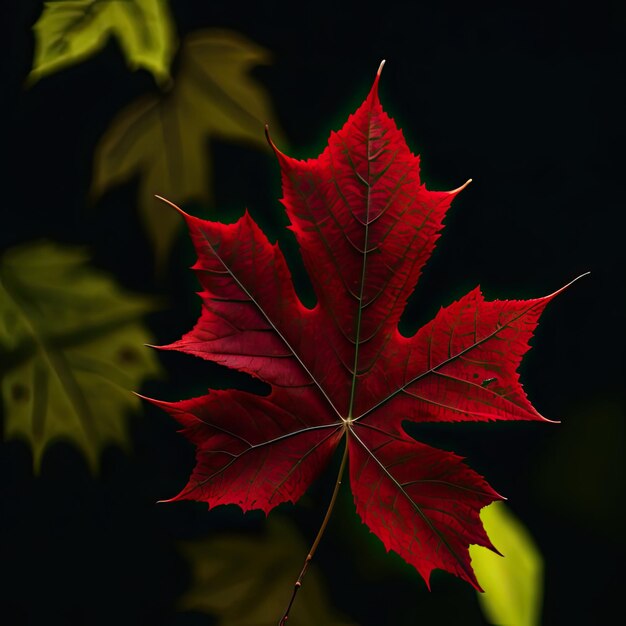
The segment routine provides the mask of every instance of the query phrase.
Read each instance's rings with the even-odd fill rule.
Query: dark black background
[[[381,3],[370,11],[362,4],[196,2],[186,0],[171,7],[180,35],[208,26],[232,27],[272,51],[274,64],[254,71],[273,99],[294,156],[316,156],[328,136],[365,97],[381,58],[387,60],[380,88],[383,105],[403,129],[411,148],[422,155],[423,178],[431,188],[450,189],[472,177],[474,181],[451,208],[443,236],[402,322],[410,330],[429,320],[437,310],[480,282],[489,299],[546,295],[586,270],[593,272],[549,305],[521,371],[526,391],[540,412],[562,424],[493,424],[413,429],[413,435],[461,454],[499,490],[530,530],[545,556],[544,624],[596,624],[623,613],[623,325],[624,97],[626,17],[621,3],[594,2],[579,10],[570,3],[467,3],[463,9],[445,2]],[[1,552],[0,622],[11,624],[208,624],[206,616],[176,613],[176,601],[190,584],[189,570],[175,548],[176,540],[206,536],[209,531],[260,526],[263,517],[225,509],[208,512],[202,504],[154,505],[182,488],[194,456],[167,416],[149,409],[131,420],[133,455],[108,448],[98,477],[90,475],[79,452],[61,442],[48,449],[40,477],[33,477],[30,451],[23,442],[3,442],[0,448]],[[39,237],[90,246],[97,266],[114,274],[125,288],[166,296],[166,309],[148,320],[158,342],[168,343],[190,328],[198,311],[189,245],[182,231],[166,274],[155,278],[151,249],[135,211],[136,184],[114,189],[94,206],[87,204],[94,146],[118,110],[155,86],[147,72],[130,73],[115,41],[95,57],[24,88],[33,53],[32,27],[43,4],[13,0],[5,5],[2,89],[1,249]],[[360,624],[483,624],[473,590],[446,574],[435,575],[430,595],[419,577],[394,563],[374,571],[363,562],[385,563],[373,541],[367,541],[346,495],[317,556],[334,604]],[[282,228],[278,166],[269,153],[213,141],[217,207],[203,214],[231,220],[246,207],[287,253],[302,293],[308,292],[294,241]],[[167,378],[145,385],[144,393],[167,399],[189,397],[211,384],[249,386],[248,380],[188,356],[160,354]],[[332,470],[313,487],[302,506],[284,508],[310,540],[314,536],[332,486]]]

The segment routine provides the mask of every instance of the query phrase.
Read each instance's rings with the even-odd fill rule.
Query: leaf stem
[[[349,426],[346,430],[346,440],[345,447],[340,467],[338,473],[333,493],[330,500],[323,522],[305,560],[303,567],[295,583],[293,591],[288,605],[277,626],[286,626],[289,616],[290,611],[294,602],[310,563],[322,538],[331,516],[340,488],[348,456],[348,446]]]

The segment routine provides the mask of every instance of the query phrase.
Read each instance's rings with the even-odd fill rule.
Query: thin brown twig
[[[277,626],[286,626],[289,616],[290,611],[295,600],[297,594],[302,585],[302,582],[311,561],[321,540],[328,523],[338,495],[348,455],[348,436],[346,436],[346,441],[343,455],[333,493],[323,521],[316,537],[306,558],[301,571],[294,585],[294,588],[288,605],[283,615]],[[346,435],[350,432],[347,428]]]

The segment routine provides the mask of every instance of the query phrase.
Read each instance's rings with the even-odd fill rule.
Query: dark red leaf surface
[[[419,159],[410,152],[401,133],[381,107],[377,93],[378,75],[369,96],[316,160],[297,161],[275,150],[282,172],[284,204],[315,291],[318,305],[309,310],[298,299],[282,251],[270,242],[247,213],[232,226],[209,222],[184,214],[199,258],[194,267],[202,286],[203,313],[192,331],[165,349],[187,352],[253,375],[272,386],[267,398],[237,390],[211,391],[206,396],[174,403],[155,401],[181,423],[184,433],[197,447],[197,463],[188,484],[175,499],[203,500],[211,506],[236,503],[244,510],[269,510],[284,501],[296,502],[326,464],[344,436],[350,457],[350,480],[359,516],[383,542],[415,567],[428,583],[431,570],[441,568],[479,587],[470,565],[469,544],[492,547],[479,519],[480,508],[501,497],[456,455],[418,443],[403,430],[402,421],[544,420],[527,399],[516,372],[543,309],[556,294],[534,300],[487,302],[478,288],[447,307],[412,337],[406,338],[397,331],[399,318],[438,239],[445,213],[458,192],[430,192],[420,180]]]

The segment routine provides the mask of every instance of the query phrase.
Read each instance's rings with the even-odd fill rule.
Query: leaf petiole
[[[289,603],[283,615],[277,626],[285,626],[288,620],[290,611],[294,602],[310,563],[322,538],[331,516],[340,488],[348,456],[348,440],[350,428],[346,425],[346,442],[333,493],[330,500],[323,522],[305,560],[303,567],[295,583]]]

